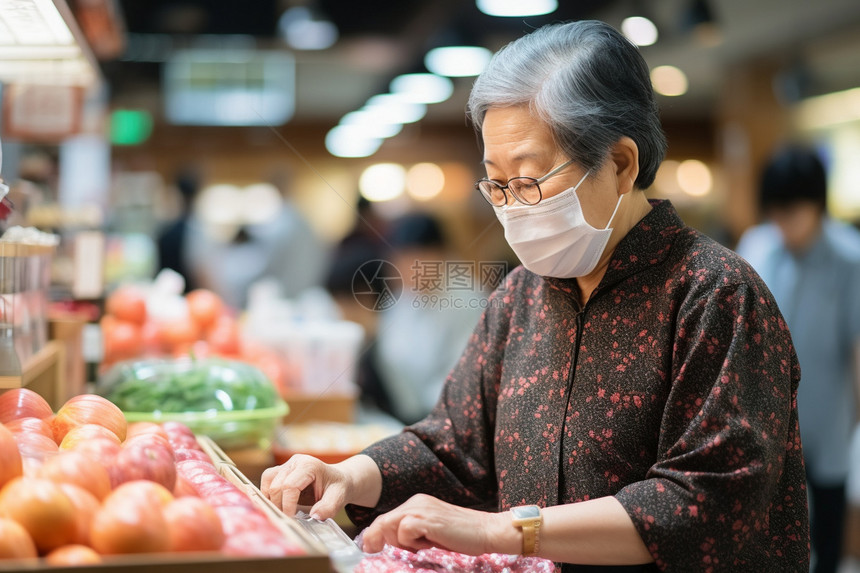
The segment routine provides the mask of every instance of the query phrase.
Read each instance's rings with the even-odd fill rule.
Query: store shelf
[[[0,391],[6,389],[26,387],[36,392],[46,399],[55,411],[65,400],[64,366],[65,356],[65,345],[59,341],[49,341],[44,347],[25,362],[20,376],[0,376]]]
[[[0,257],[15,257],[38,256],[53,255],[57,248],[52,245],[37,245],[6,242],[0,242]]]

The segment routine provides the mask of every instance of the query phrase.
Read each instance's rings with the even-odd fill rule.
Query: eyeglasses
[[[572,163],[572,158],[540,178],[524,176],[510,178],[504,186],[499,182],[486,178],[481,179],[475,183],[475,187],[492,206],[504,206],[507,202],[507,195],[506,190],[510,191],[515,200],[526,205],[534,205],[542,201],[542,193],[539,185]]]

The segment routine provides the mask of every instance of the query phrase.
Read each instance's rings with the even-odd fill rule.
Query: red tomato
[[[221,316],[224,306],[222,299],[212,291],[204,289],[198,289],[189,293],[186,297],[189,313],[192,319],[202,330],[206,330],[215,324],[216,320]]]
[[[126,438],[127,423],[122,412],[115,404],[100,396],[93,394],[81,394],[70,399],[59,409],[53,421],[54,438],[59,444],[71,428],[91,423],[100,425],[110,430],[122,441]]]
[[[87,490],[70,483],[60,483],[59,485],[64,494],[69,498],[75,508],[76,524],[76,535],[73,542],[88,545],[90,544],[90,526],[93,518],[100,506],[99,500]]]
[[[173,349],[172,356],[176,358],[184,358],[189,356],[198,359],[211,357],[212,353],[210,346],[206,341],[198,340],[189,345],[185,344],[178,346]]]
[[[173,490],[176,482],[176,469],[174,453],[167,440],[155,434],[141,434],[125,443],[115,457],[110,467],[111,485],[116,488],[119,484],[135,480],[150,480],[163,486],[169,491]]]
[[[45,460],[36,473],[37,477],[45,478],[58,483],[66,483],[78,486],[88,491],[99,500],[103,499],[111,492],[111,483],[108,471],[104,466],[93,462],[92,458],[81,452],[75,451],[65,451]]]
[[[214,551],[219,549],[223,544],[225,537],[220,519],[211,506],[201,499],[196,497],[182,497],[171,502],[164,507],[164,515],[170,536],[170,550],[175,551]]]
[[[109,329],[103,329],[104,359],[111,362],[119,360],[132,359],[142,355],[144,348],[141,326],[130,322],[117,320]]]
[[[32,390],[25,388],[13,388],[0,393],[0,423],[6,423],[19,418],[31,417],[43,419],[51,416],[53,412],[47,401],[37,393]]]
[[[129,286],[122,286],[117,289],[108,296],[106,303],[106,312],[111,315],[123,321],[127,321],[137,325],[142,325],[146,320],[147,315],[145,298],[141,292],[133,287]]]
[[[145,354],[154,355],[160,355],[164,350],[159,326],[156,322],[148,321],[142,325],[140,330],[142,347]]]
[[[159,333],[163,346],[167,349],[172,350],[189,346],[199,339],[200,332],[196,324],[189,319],[175,319],[159,324]]]
[[[78,526],[75,507],[59,485],[49,480],[19,477],[7,483],[0,491],[0,517],[7,517],[20,523],[33,539],[37,549],[43,553],[74,541],[78,532]]]
[[[34,417],[23,417],[4,423],[7,429],[14,433],[27,432],[33,432],[45,435],[53,440],[53,432],[49,418],[42,419]]]
[[[19,450],[14,434],[7,429],[4,425],[0,424],[0,488],[11,480],[22,475],[23,471],[22,457]]]
[[[91,564],[97,564],[102,562],[101,556],[94,550],[86,545],[78,544],[73,544],[60,547],[52,551],[45,556],[45,563],[55,567],[60,566],[79,566]]]
[[[168,551],[170,544],[170,539],[161,504],[152,500],[148,495],[142,495],[140,489],[134,485],[140,482],[129,482],[119,487],[108,496],[92,520],[90,531],[90,537],[93,548],[101,554],[117,554],[159,552]]]
[[[38,554],[34,543],[30,535],[24,527],[14,520],[0,517],[0,561],[7,559],[23,559],[36,558]]]
[[[209,332],[206,339],[213,353],[222,356],[238,356],[241,351],[241,338],[239,326],[234,319],[227,317],[221,317],[215,324]]]

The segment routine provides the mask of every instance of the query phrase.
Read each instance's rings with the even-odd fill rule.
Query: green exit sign
[[[118,109],[111,112],[110,131],[110,140],[113,145],[138,145],[147,140],[152,131],[152,118],[149,112],[141,110],[122,109]]]

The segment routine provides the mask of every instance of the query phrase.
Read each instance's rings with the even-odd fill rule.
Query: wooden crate
[[[210,457],[221,475],[239,487],[288,540],[306,549],[307,555],[283,557],[235,557],[216,552],[139,554],[130,555],[102,556],[104,562],[83,567],[54,567],[45,565],[43,560],[0,560],[0,572],[21,573],[33,571],[57,573],[80,573],[89,571],[95,573],[142,573],[156,570],[160,573],[230,573],[250,571],[257,573],[330,573],[336,570],[329,556],[329,549],[295,519],[288,517],[269,501],[251,481],[238,470],[232,460],[211,440],[205,437],[198,437],[198,442]]]

